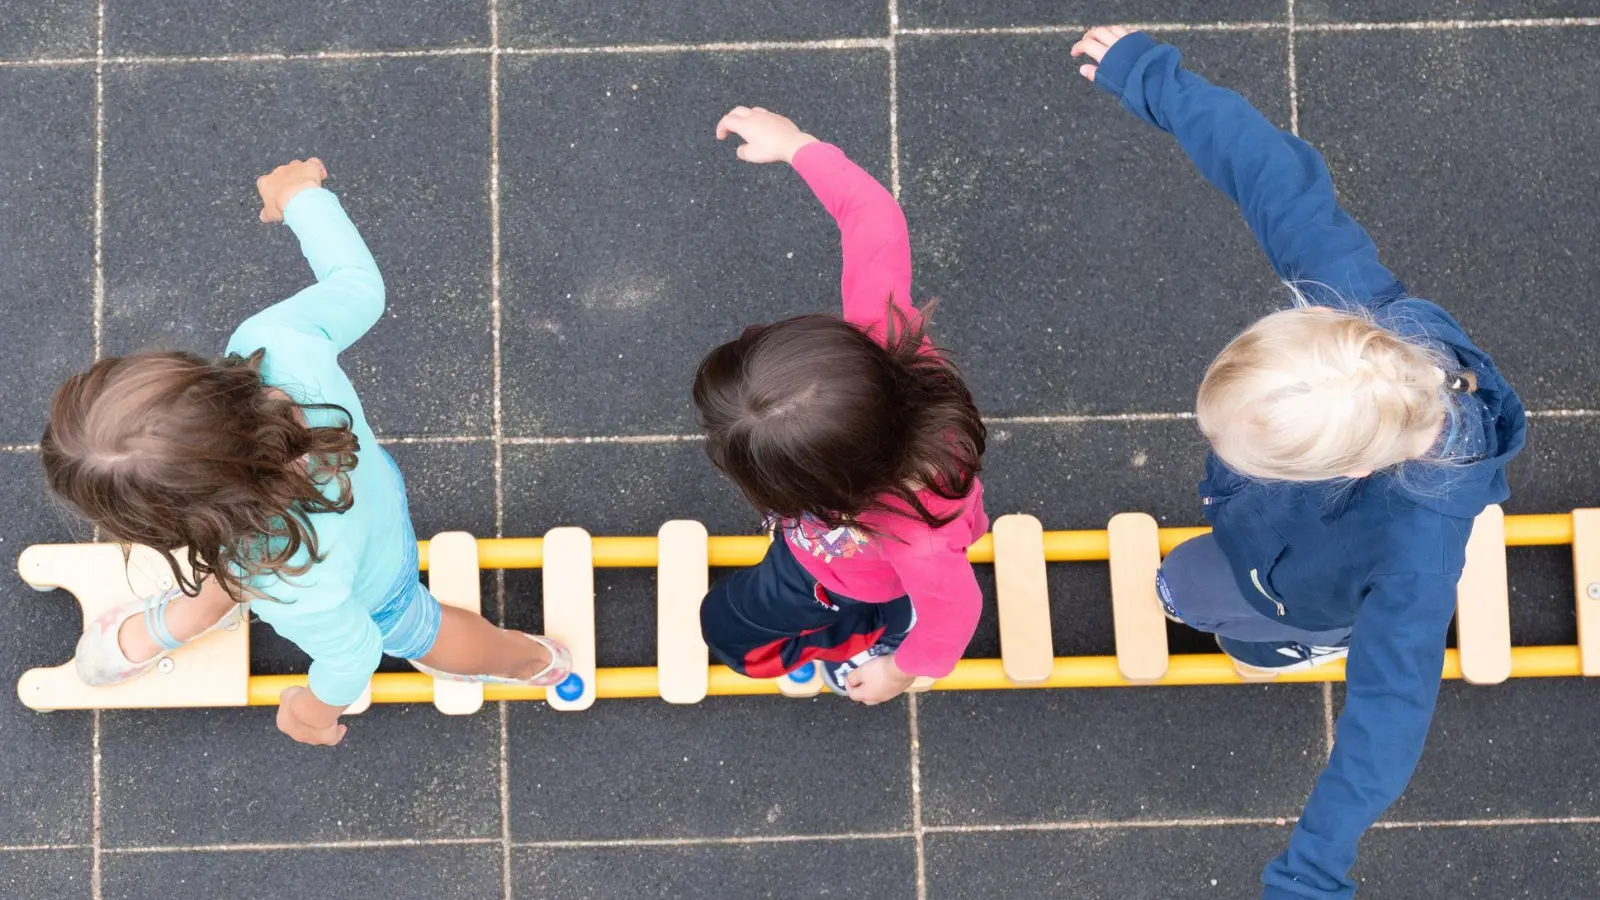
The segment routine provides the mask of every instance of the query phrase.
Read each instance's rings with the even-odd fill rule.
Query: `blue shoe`
[[[1251,642],[1237,641],[1217,636],[1215,640],[1224,653],[1238,663],[1249,668],[1275,673],[1298,671],[1307,669],[1346,658],[1349,652],[1348,638],[1340,644],[1331,646],[1311,645],[1295,642]]]

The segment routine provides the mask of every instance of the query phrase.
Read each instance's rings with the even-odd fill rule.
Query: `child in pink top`
[[[762,109],[738,107],[717,124],[717,137],[741,136],[738,158],[755,163],[790,162],[841,227],[843,318],[811,314],[751,328],[706,356],[695,375],[694,396],[711,458],[783,532],[761,564],[718,582],[701,606],[702,629],[713,653],[732,668],[752,677],[776,677],[818,660],[830,688],[870,705],[894,698],[918,677],[949,675],[972,637],[983,601],[965,550],[988,529],[978,477],[985,440],[984,427],[960,373],[924,338],[923,317],[910,302],[911,257],[904,215],[888,191],[835,147],[802,132],[790,120]]]

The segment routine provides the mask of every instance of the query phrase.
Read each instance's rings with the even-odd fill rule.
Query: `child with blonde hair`
[[[1316,149],[1272,125],[1242,98],[1181,68],[1178,50],[1122,28],[1095,28],[1071,52],[1094,60],[1079,71],[1145,121],[1172,134],[1210,182],[1236,201],[1279,276],[1296,288],[1295,307],[1269,315],[1232,340],[1207,370],[1196,402],[1200,427],[1213,446],[1200,494],[1213,532],[1176,547],[1159,570],[1158,589],[1169,616],[1215,636],[1225,653],[1246,666],[1283,673],[1346,658],[1347,696],[1332,754],[1295,828],[1287,850],[1264,869],[1262,900],[1344,900],[1356,891],[1348,874],[1362,835],[1403,790],[1421,754],[1437,695],[1446,641],[1473,520],[1486,506],[1507,499],[1506,465],[1525,443],[1524,407],[1491,360],[1447,313],[1431,302],[1412,297],[1380,262],[1372,240],[1337,204],[1329,172]]]
[[[335,196],[320,186],[328,174],[319,160],[283,165],[257,181],[264,222],[286,222],[296,235],[318,283],[244,321],[234,333],[220,362],[181,352],[150,352],[101,360],[57,389],[41,445],[49,489],[115,541],[147,545],[165,555],[176,583],[168,592],[110,611],[91,624],[78,644],[75,665],[86,684],[105,685],[144,675],[172,650],[246,613],[244,604],[312,657],[308,686],[284,690],[276,720],[280,730],[301,743],[334,745],[347,733],[338,716],[359,698],[384,653],[406,659],[423,672],[462,680],[551,685],[570,674],[570,653],[551,638],[498,629],[482,617],[440,604],[418,580],[418,553],[401,472],[379,444],[337,356],[372,328],[385,310],[385,288],[375,262]],[[177,564],[180,551],[192,567],[192,578]]]

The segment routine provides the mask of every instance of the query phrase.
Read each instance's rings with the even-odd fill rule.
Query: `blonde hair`
[[[1457,373],[1441,356],[1380,326],[1364,314],[1314,306],[1301,306],[1265,316],[1230,342],[1208,368],[1197,396],[1197,419],[1219,458],[1239,473],[1260,479],[1305,482],[1378,471],[1424,455],[1454,406],[1457,392],[1477,389],[1471,372]]]

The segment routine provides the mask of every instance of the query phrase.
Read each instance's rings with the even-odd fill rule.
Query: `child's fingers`
[[[752,145],[746,143],[740,145],[736,150],[736,154],[737,158],[743,161],[751,161],[750,156]]]
[[[320,158],[312,157],[305,161],[312,166],[318,178],[325,179],[327,176],[327,171]]]
[[[1079,67],[1080,74],[1086,79],[1092,82],[1095,80],[1097,69],[1095,65],[1086,64]]]

